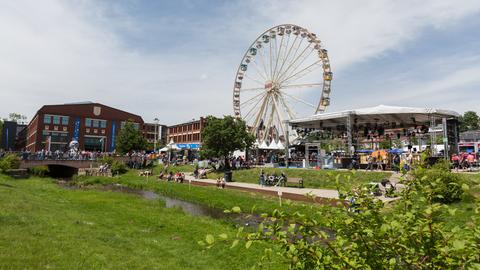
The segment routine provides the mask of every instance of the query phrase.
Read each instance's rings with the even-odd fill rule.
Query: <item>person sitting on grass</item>
[[[287,177],[286,176],[283,171],[280,176],[279,175],[278,180],[276,186],[286,186]]]
[[[172,173],[171,170],[168,174],[167,179],[167,181],[173,181],[174,179],[173,171]]]
[[[179,172],[177,172],[175,176],[175,181],[178,183],[183,183],[185,176],[183,173]]]
[[[207,178],[207,170],[205,169],[201,169],[199,170],[198,179]]]
[[[197,179],[199,178],[199,171],[198,166],[195,166],[195,169],[193,173],[194,178]]]
[[[224,189],[226,184],[225,179],[226,178],[220,178],[220,176],[217,180],[216,184],[217,188],[221,188]]]

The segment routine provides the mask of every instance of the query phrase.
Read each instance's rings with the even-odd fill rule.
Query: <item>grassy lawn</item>
[[[461,228],[465,226],[470,220],[473,215],[479,215],[475,213],[476,203],[480,201],[480,174],[462,174],[462,177],[465,182],[471,189],[465,194],[463,199],[459,202],[451,204],[451,207],[457,210],[454,218],[447,213],[444,215],[448,225],[452,227],[457,226]]]
[[[337,170],[325,170],[303,169],[292,168],[288,169],[284,168],[263,168],[264,172],[268,174],[276,173],[279,176],[283,171],[288,177],[297,178],[303,178],[305,187],[313,188],[336,189],[336,179],[337,175],[341,175],[340,179],[344,179],[344,177],[351,174],[351,171]],[[375,171],[371,172],[361,171],[356,171],[350,180],[351,184],[363,184],[371,182],[378,182],[385,178],[389,178],[392,172],[379,172]],[[233,170],[233,180],[237,182],[258,183],[258,179],[262,168],[251,168],[253,169],[237,170]],[[167,171],[178,172],[194,172],[194,165],[181,165],[179,166],[170,166]],[[212,179],[216,179],[219,177],[223,177],[223,173],[219,172],[213,172],[208,174],[208,178]],[[154,168],[154,173],[158,174],[164,167],[161,165]]]
[[[88,190],[68,190],[59,187],[49,179],[31,178],[27,180],[12,180],[0,175],[0,269],[186,269],[249,269],[261,255],[262,246],[255,245],[249,250],[239,247],[231,249],[225,244],[220,244],[207,251],[197,244],[197,240],[203,240],[205,235],[210,233],[219,234],[225,232],[232,236],[236,231],[233,226],[223,221],[189,216],[177,209],[166,209],[161,201],[148,200],[129,194]],[[272,265],[272,269],[279,269],[279,265]]]
[[[336,189],[336,179],[337,175],[340,175],[340,180],[344,180],[345,176],[352,174],[352,171],[325,170],[303,169],[266,168],[263,168],[264,172],[268,174],[276,173],[279,176],[283,171],[288,177],[295,178],[303,178],[305,187],[313,188]],[[349,182],[352,184],[363,184],[371,182],[378,182],[385,178],[389,178],[391,174],[390,172],[372,172],[356,171]],[[233,180],[239,182],[258,183],[258,179],[260,174],[261,168],[253,168],[253,169],[233,171]],[[217,173],[212,173],[207,176],[210,178],[216,178],[224,175]]]
[[[171,197],[198,203],[209,207],[221,209],[230,209],[238,205],[244,211],[249,212],[253,210],[254,213],[269,213],[274,209],[279,207],[279,202],[277,198],[253,192],[240,191],[231,189],[222,190],[212,186],[199,186],[162,181],[158,181],[153,177],[139,177],[136,171],[131,170],[125,174],[118,177],[78,177],[73,181],[78,185],[107,185],[117,183],[136,189],[148,190]],[[285,201],[282,205],[282,210],[292,212],[299,211],[306,214],[317,215],[319,210],[330,206],[321,206],[308,203],[301,203]]]

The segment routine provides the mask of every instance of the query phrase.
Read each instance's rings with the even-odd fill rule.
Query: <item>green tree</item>
[[[0,144],[2,142],[3,134],[3,121],[4,120],[0,119]]]
[[[224,116],[224,118],[217,118],[209,115],[206,120],[206,125],[202,132],[202,143],[201,156],[207,158],[224,158],[227,169],[229,168],[229,164],[228,159],[233,152],[233,151],[248,148],[252,145],[255,139],[254,136],[247,131],[246,123],[239,118],[235,118],[231,116]]]
[[[475,111],[468,111],[464,113],[464,115],[459,119],[460,121],[460,131],[476,130],[480,128],[480,118]]]
[[[118,137],[117,142],[117,151],[123,154],[127,153],[131,151],[136,151],[145,150],[147,143],[146,139],[143,136],[142,132],[135,126],[133,122],[129,120],[125,124],[125,125],[121,130]]]
[[[12,121],[19,123],[25,123],[27,119],[27,117],[26,116],[19,113],[9,113],[9,120]]]

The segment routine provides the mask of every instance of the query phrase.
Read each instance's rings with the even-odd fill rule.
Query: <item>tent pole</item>
[[[352,150],[352,130],[351,119],[351,115],[352,114],[348,113],[346,119],[347,138],[347,142],[348,146],[347,152],[349,155],[353,155]]]

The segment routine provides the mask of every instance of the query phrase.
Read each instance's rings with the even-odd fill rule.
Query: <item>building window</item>
[[[51,115],[49,115],[45,114],[44,117],[44,124],[51,124]]]
[[[87,127],[91,127],[92,125],[92,119],[88,118],[86,118],[85,121],[85,126]]]
[[[107,124],[107,121],[105,120],[99,120],[100,124],[100,128],[106,128]]]
[[[60,124],[60,116],[58,116],[54,115],[53,118],[53,124],[58,125]]]
[[[69,117],[67,116],[63,116],[62,119],[62,125],[68,125],[69,121]]]

